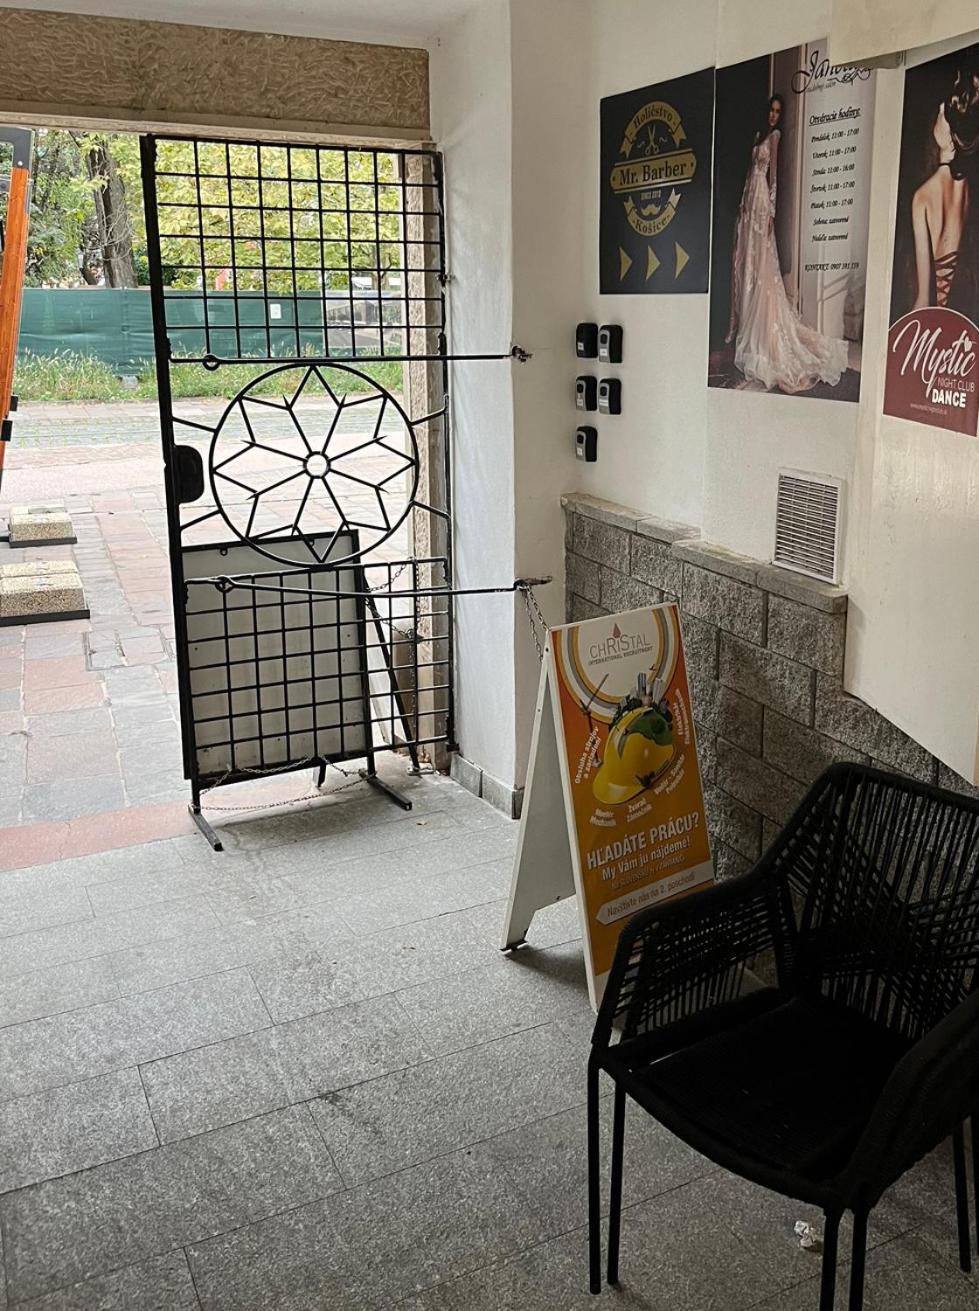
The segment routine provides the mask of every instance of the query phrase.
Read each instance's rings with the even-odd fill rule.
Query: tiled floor
[[[383,764],[416,806],[408,815],[359,784],[309,804],[221,817],[227,850],[217,855],[188,827],[178,766],[159,465],[151,444],[105,446],[14,452],[5,496],[51,498],[58,480],[76,515],[79,558],[93,605],[92,623],[6,631],[0,642],[0,807],[0,920],[0,1306],[78,1311],[350,1311],[399,1305],[409,1311],[562,1311],[599,1305],[669,1311],[816,1311],[818,1258],[799,1249],[792,1225],[809,1211],[728,1177],[638,1113],[628,1118],[622,1287],[593,1300],[585,1289],[584,1067],[591,1024],[574,905],[565,902],[537,918],[527,948],[507,959],[497,949],[516,827],[441,777],[408,778],[399,760]],[[954,1266],[950,1167],[940,1152],[886,1197],[873,1224],[867,1311],[961,1311],[979,1307],[979,1292]],[[264,799],[283,801],[309,785],[306,777],[280,781]]]
[[[564,903],[538,918],[528,948],[507,959],[497,949],[516,827],[444,778],[407,778],[399,761],[385,765],[416,803],[410,815],[357,786],[312,805],[225,824],[228,851],[215,855],[197,834],[0,873],[0,1207],[8,1305],[40,1308],[239,1311],[405,1307],[412,1311],[582,1308],[597,1305],[683,1310],[815,1311],[817,1258],[799,1249],[792,1225],[809,1211],[728,1177],[636,1112],[629,1119],[622,1287],[593,1302],[585,1288],[584,1066],[591,1021],[573,904]],[[867,1311],[956,1311],[979,1306],[979,1293],[955,1268],[949,1163],[927,1161],[883,1203],[874,1229]]]

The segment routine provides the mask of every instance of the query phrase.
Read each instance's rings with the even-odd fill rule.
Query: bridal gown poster
[[[883,413],[976,437],[979,412],[976,359],[979,340],[979,246],[976,211],[979,204],[979,46],[974,45],[911,69],[906,74]]]
[[[601,100],[600,293],[607,294],[703,293],[708,285],[713,104],[714,78],[710,68],[666,82]]]
[[[875,75],[866,68],[831,65],[825,39],[717,69],[714,162],[708,382],[711,387],[769,392],[855,402],[859,399],[869,218]]]

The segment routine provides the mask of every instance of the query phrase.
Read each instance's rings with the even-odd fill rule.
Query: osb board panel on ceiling
[[[63,116],[153,123],[190,122],[323,128],[350,126],[424,136],[429,126],[427,53],[423,50],[185,25],[17,9],[0,9],[0,109],[13,114],[51,107]]]

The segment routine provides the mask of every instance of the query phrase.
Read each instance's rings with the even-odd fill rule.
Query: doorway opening
[[[95,146],[75,141],[103,241],[101,261],[82,248],[92,217],[79,222],[76,285],[39,263],[28,296],[18,380],[22,403],[4,501],[63,500],[73,517],[92,621],[24,630],[22,700],[12,709],[26,746],[20,805],[4,812],[8,824],[171,801],[219,784],[362,756],[387,747],[436,761],[451,738],[451,597],[424,595],[451,584],[445,418],[444,242],[438,157],[431,152],[172,138],[146,141],[141,169],[138,137],[115,133]],[[294,589],[303,566],[321,575],[319,596],[306,576],[302,598],[205,580],[279,570],[278,587]],[[56,133],[41,133],[35,194],[55,173]],[[151,148],[154,203],[144,211],[140,192]],[[34,313],[35,291],[63,298],[54,312]],[[45,316],[63,335],[45,349],[36,326]],[[351,612],[329,592],[359,593]],[[349,568],[327,580],[322,568],[345,562]],[[160,477],[160,415],[166,478]],[[279,645],[268,627],[279,617]]]

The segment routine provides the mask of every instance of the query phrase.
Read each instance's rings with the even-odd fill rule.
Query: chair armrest
[[[686,1020],[740,995],[746,969],[762,951],[775,950],[781,977],[791,955],[795,932],[787,880],[762,862],[742,876],[697,891],[637,914],[622,930],[592,1038],[593,1047],[608,1048],[615,1023],[621,1019],[624,1041]]]
[[[844,1173],[846,1192],[860,1204],[874,1205],[885,1189],[938,1144],[979,1107],[979,990],[967,997],[906,1052],[894,1068]]]

